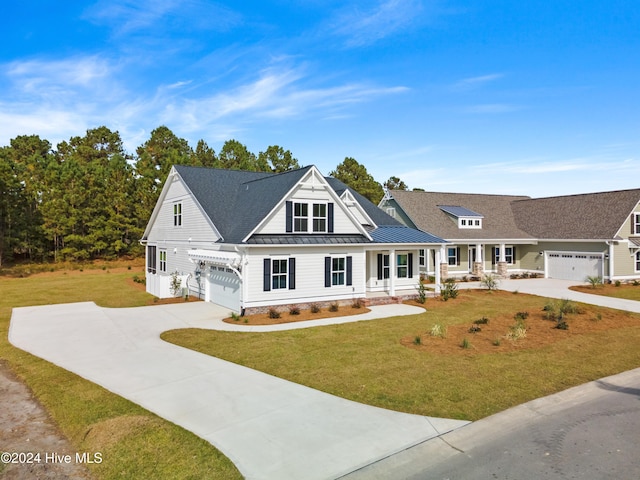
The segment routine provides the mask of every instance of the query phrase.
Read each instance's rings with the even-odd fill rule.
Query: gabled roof
[[[499,239],[530,239],[534,238],[517,224],[511,206],[512,202],[530,198],[525,196],[470,194],[392,190],[391,196],[409,217],[415,226],[421,230],[432,232],[436,235],[448,240]],[[455,206],[459,208],[458,212],[466,211],[483,217],[482,229],[461,229],[453,218],[443,210],[441,206]]]
[[[175,165],[174,169],[184,182],[222,237],[220,242],[239,244],[245,242],[253,244],[298,244],[371,243],[366,230],[362,229],[363,235],[324,234],[320,235],[292,235],[286,234],[276,235],[258,234],[250,235],[286,196],[307,174],[315,166],[310,166],[278,174]],[[415,243],[442,243],[443,239],[405,227],[369,201],[337,179],[330,177],[324,177],[340,202],[339,196],[348,190],[375,225],[371,225],[373,243]],[[384,240],[376,240],[375,232],[383,226],[401,227],[404,237],[399,230],[390,237],[388,233],[379,232],[376,237]],[[391,237],[396,241],[386,241]]]
[[[533,236],[543,239],[611,239],[615,238],[619,230],[640,200],[640,189],[631,189],[605,192],[521,200],[513,203],[513,210],[519,227],[526,230]]]

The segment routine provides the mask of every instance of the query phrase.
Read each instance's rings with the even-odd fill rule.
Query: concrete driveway
[[[158,337],[162,331],[186,327],[215,328],[229,311],[210,303],[198,303],[119,309],[105,309],[89,303],[17,308],[13,311],[8,338],[13,345],[75,373],[183,427],[210,442],[230,458],[247,479],[327,479],[336,478],[464,425],[468,422],[411,415],[363,405],[330,395],[244,367],[164,342]],[[422,310],[404,305],[373,307],[377,316],[412,314]],[[361,320],[374,318],[369,314]]]

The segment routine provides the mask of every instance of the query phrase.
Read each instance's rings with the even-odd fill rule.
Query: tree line
[[[164,125],[153,130],[148,140],[137,148],[134,155],[125,152],[120,134],[102,126],[58,144],[55,151],[50,143],[36,135],[19,136],[11,140],[9,146],[0,147],[0,265],[16,260],[44,261],[83,260],[141,255],[143,250],[139,242],[172,165],[185,165],[279,173],[301,167],[290,151],[273,144],[257,155],[248,151],[246,146],[235,140],[228,140],[217,154],[203,139],[194,148]],[[347,157],[331,174],[376,203],[383,197],[383,187],[355,159]],[[406,185],[395,176],[384,183],[386,187],[406,189]]]

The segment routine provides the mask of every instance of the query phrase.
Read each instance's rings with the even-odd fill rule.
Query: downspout
[[[247,286],[243,276],[241,272],[235,268],[229,267],[237,274],[240,279],[241,283],[240,313],[243,317],[245,313],[245,303],[247,295]],[[240,250],[237,245],[234,245],[234,249],[241,257],[240,265],[244,272],[246,268],[246,253]]]
[[[609,249],[608,255],[609,263],[609,281],[613,281],[614,273],[614,241],[606,241],[605,243],[608,245]],[[604,264],[603,266],[603,270],[604,270]],[[603,271],[603,276],[604,276],[604,272]]]

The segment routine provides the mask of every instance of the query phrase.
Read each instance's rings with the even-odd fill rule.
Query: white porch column
[[[496,256],[496,264],[500,262],[505,261],[506,256],[505,255],[505,248],[506,248],[504,243],[500,243],[502,244],[499,244],[499,255]]]
[[[441,290],[440,285],[441,284],[440,265],[442,257],[442,252],[444,248],[445,247],[435,250],[435,264],[434,268],[435,272],[435,294],[439,294]]]
[[[389,251],[389,266],[390,270],[389,281],[390,281],[389,286],[389,296],[395,296],[395,281],[397,273],[397,261],[394,248]]]

